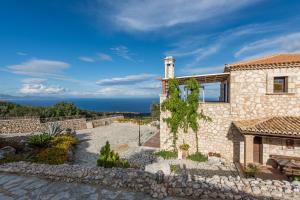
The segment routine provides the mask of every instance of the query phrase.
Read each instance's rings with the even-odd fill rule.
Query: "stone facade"
[[[204,113],[212,118],[212,122],[207,122],[199,121],[200,128],[199,135],[199,143],[200,151],[205,153],[210,152],[217,152],[229,160],[243,161],[244,151],[244,137],[237,132],[232,126],[232,122],[236,121],[274,116],[299,116],[300,110],[300,67],[283,68],[274,69],[261,69],[251,70],[231,71],[228,82],[229,86],[228,90],[229,102],[227,103],[222,102],[208,103],[200,103],[199,107],[199,111],[203,111]],[[273,94],[273,79],[277,76],[288,76],[288,93]],[[186,142],[192,147],[191,152],[195,152],[195,139],[193,131],[189,131],[188,134],[179,133],[178,143]],[[168,149],[170,144],[166,140],[170,135],[167,126],[161,118],[161,149]],[[266,152],[273,152],[281,146],[273,145],[264,144],[264,149],[271,149],[265,152],[265,157],[268,156]],[[289,155],[300,156],[298,147],[293,150],[289,150]],[[168,115],[162,112],[161,117],[164,118]],[[162,96],[161,103],[166,97]],[[224,98],[224,94],[221,93],[221,98]]]

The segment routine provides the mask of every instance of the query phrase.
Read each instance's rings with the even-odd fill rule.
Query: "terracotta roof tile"
[[[286,116],[282,117],[274,117],[258,119],[248,120],[233,122],[236,127],[240,130],[240,132],[245,134],[264,135],[285,136],[300,137],[300,117],[295,117]]]
[[[258,69],[274,68],[283,67],[287,67],[300,66],[300,53],[296,54],[279,54],[271,55],[255,59],[253,59],[225,65],[225,71],[245,70]],[[299,65],[294,65],[297,64]]]

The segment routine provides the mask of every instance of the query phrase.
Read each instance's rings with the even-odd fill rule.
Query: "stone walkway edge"
[[[244,179],[243,182],[239,176],[234,177],[218,176],[207,177],[201,176],[192,176],[188,174],[165,176],[160,172],[153,174],[137,169],[132,169],[112,168],[108,169],[100,167],[86,167],[78,165],[55,165],[37,164],[25,162],[17,162],[0,165],[0,172],[19,174],[26,175],[31,175],[58,181],[85,183],[126,189],[138,192],[143,192],[149,194],[154,198],[162,199],[168,196],[186,197],[190,199],[206,198],[219,199],[300,199],[299,191],[300,189],[300,184],[296,184],[285,181],[276,181],[268,180],[264,181],[259,179]]]

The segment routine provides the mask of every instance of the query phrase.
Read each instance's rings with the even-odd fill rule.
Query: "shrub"
[[[53,123],[49,123],[48,128],[46,132],[47,134],[53,137],[57,136],[58,135],[62,132],[62,129],[61,129],[59,124],[56,122],[51,122]]]
[[[68,159],[68,151],[71,145],[75,145],[77,142],[75,138],[69,135],[65,135],[63,136],[59,136],[55,137],[50,141],[49,146],[50,147],[41,150],[37,155],[33,156],[32,161],[34,162],[50,164],[64,164]]]
[[[208,160],[207,156],[206,156],[199,152],[197,152],[195,153],[190,155],[186,158],[188,159],[199,162],[204,162]]]
[[[179,146],[179,147],[181,150],[188,151],[188,149],[191,147],[187,144],[185,143]]]
[[[119,167],[128,168],[129,166],[129,164],[127,160],[121,160],[119,157],[118,153],[117,153],[110,149],[110,145],[108,141],[104,144],[106,145],[101,148],[99,158],[97,161],[97,166],[101,166],[106,168]]]
[[[255,176],[259,171],[259,167],[257,165],[253,164],[248,164],[246,168],[245,167],[244,171],[247,177],[255,177]]]
[[[28,140],[28,144],[32,147],[44,148],[45,147],[49,146],[49,144],[52,138],[50,135],[43,133],[45,134],[34,135],[30,136]]]
[[[165,159],[168,159],[177,158],[178,155],[176,151],[168,151],[164,150],[160,151],[154,154],[161,157]]]
[[[177,165],[171,164],[170,165],[170,170],[171,172],[176,174],[177,172],[178,174],[178,170]]]

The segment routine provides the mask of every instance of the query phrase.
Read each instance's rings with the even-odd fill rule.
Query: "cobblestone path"
[[[0,200],[16,200],[14,199],[23,200],[88,200],[149,200],[153,199],[150,196],[143,193],[131,192],[121,190],[117,190],[105,188],[100,186],[74,183],[55,182],[48,180],[35,177],[22,176],[16,175],[6,174],[0,173]],[[178,200],[180,199],[169,197],[165,200]]]

